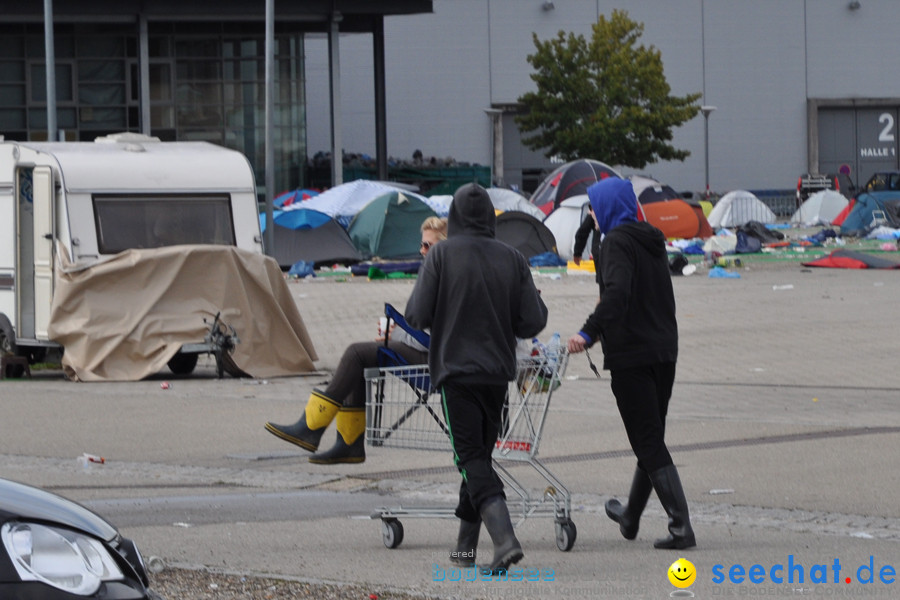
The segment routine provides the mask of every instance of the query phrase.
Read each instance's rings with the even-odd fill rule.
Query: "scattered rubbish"
[[[709,491],[710,496],[711,495],[715,495],[732,494],[734,493],[734,489],[726,488],[722,488],[724,489],[713,489]]]
[[[83,469],[89,469],[93,465],[101,465],[105,464],[105,460],[103,457],[86,453],[77,458],[78,463],[82,466]]]
[[[288,271],[288,275],[291,277],[298,278],[315,277],[314,263],[300,260],[293,264]]]
[[[697,268],[696,265],[692,264],[687,264],[682,270],[682,275],[687,276],[691,275],[696,272]]]
[[[742,267],[743,265],[742,259],[728,256],[722,256],[717,260],[716,264],[721,267]]]
[[[189,528],[193,526],[189,523],[181,522],[176,522],[172,524],[176,527]]]
[[[703,264],[709,267],[714,266],[722,255],[720,252],[709,250],[707,250],[704,254]]]
[[[868,533],[864,532],[856,532],[850,535],[853,537],[865,539],[874,539],[874,536]]]
[[[815,397],[811,400],[814,402],[818,402],[818,398],[816,397]]]
[[[265,379],[260,380],[256,379],[250,379],[244,378],[240,380],[242,385],[267,385],[269,382]]]
[[[773,285],[773,290],[776,291],[789,290],[794,289],[794,286],[791,284],[788,284],[784,285]]]
[[[170,388],[170,384],[169,383],[164,381],[160,385],[161,389],[166,390],[167,390]]]
[[[159,573],[165,570],[166,566],[164,562],[160,557],[156,556],[150,556],[147,561],[147,566],[148,570],[152,573]]]
[[[217,590],[219,586],[218,585],[217,583],[210,583],[208,587],[213,590]]]
[[[709,278],[739,278],[741,277],[740,273],[728,271],[722,267],[716,266],[709,271]]]

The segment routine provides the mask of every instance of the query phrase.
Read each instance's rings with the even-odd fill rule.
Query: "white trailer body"
[[[255,183],[252,169],[244,154],[205,142],[163,142],[144,136],[129,134],[88,142],[0,142],[0,354],[18,346],[19,355],[42,354],[41,349],[55,346],[47,336],[57,253],[62,252],[76,265],[86,266],[131,248],[152,248],[182,244],[222,244],[263,253]],[[2,340],[12,328],[13,340]]]

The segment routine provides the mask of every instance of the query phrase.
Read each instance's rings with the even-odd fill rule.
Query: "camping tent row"
[[[382,186],[387,189],[366,199],[364,194],[342,198],[342,202],[330,205],[320,200],[327,192],[277,213],[274,218],[274,248],[272,254],[282,268],[289,268],[302,260],[316,267],[337,264],[353,264],[374,258],[401,260],[419,257],[420,227],[427,218],[439,215],[426,200],[416,194]],[[265,229],[265,219],[261,215],[261,228]],[[347,213],[351,210],[358,210],[351,218]],[[369,193],[376,190],[370,187]]]
[[[400,261],[419,258],[420,225],[428,216],[447,216],[451,196],[426,197],[379,182],[356,180],[316,195],[298,192],[287,194],[274,219],[275,258],[284,269],[301,260],[314,265],[349,264],[370,260]],[[573,256],[575,232],[588,215],[587,187],[605,177],[621,177],[614,169],[598,161],[581,160],[563,165],[549,175],[529,200],[511,190],[489,187],[488,192],[498,213],[497,237],[522,251],[528,258],[552,251],[567,261]],[[740,226],[750,221],[773,223],[776,215],[752,193],[739,190],[725,195],[707,217],[699,203],[686,203],[671,187],[646,177],[630,176],[643,218],[660,229],[670,239],[708,238],[715,228]]]
[[[419,258],[421,224],[430,216],[447,216],[452,196],[425,197],[410,191],[403,191],[382,183],[359,180],[338,186],[315,196],[298,199],[296,192],[279,196],[294,199],[274,213],[274,256],[281,267],[287,269],[301,260],[316,267],[337,264],[353,264],[369,260],[406,261]],[[542,222],[543,213],[528,202],[525,197],[513,191],[499,188],[489,188],[488,192],[499,215],[496,228],[497,238],[517,248],[527,257],[556,251],[554,237]],[[260,215],[261,229],[266,230],[265,215]]]
[[[562,259],[571,259],[574,245],[574,233],[587,214],[587,188],[598,181],[610,177],[622,178],[621,174],[603,162],[591,159],[579,159],[560,166],[546,177],[530,198],[530,202],[546,215],[545,222],[555,235]],[[712,235],[712,229],[708,223],[703,208],[699,202],[688,202],[671,187],[648,177],[632,175],[627,177],[633,185],[643,218],[661,230],[668,239],[681,239],[706,238]]]

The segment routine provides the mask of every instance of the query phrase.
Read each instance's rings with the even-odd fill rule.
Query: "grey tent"
[[[311,262],[316,267],[338,264],[348,265],[360,262],[363,258],[352,242],[346,230],[334,219],[329,219],[326,223],[314,228],[291,229],[274,224],[274,257],[282,269],[287,269],[299,261]]]
[[[515,211],[508,211],[497,216],[496,225],[496,239],[516,248],[528,259],[534,256],[548,252],[557,253],[556,242],[554,235],[547,226],[539,220],[527,213]]]

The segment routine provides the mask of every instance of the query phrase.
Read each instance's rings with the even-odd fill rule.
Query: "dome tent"
[[[587,189],[590,185],[608,177],[620,177],[619,173],[609,166],[599,161],[590,159],[579,159],[560,166],[547,176],[528,200],[543,212],[548,215],[559,206],[562,201],[573,196],[585,194]]]
[[[708,222],[713,229],[739,227],[751,221],[755,221],[765,224],[775,223],[777,219],[773,211],[749,191],[741,190],[736,190],[727,193],[719,199],[708,216]]]
[[[568,198],[544,220],[544,224],[554,236],[560,258],[567,260],[573,259],[575,238],[575,234],[589,212],[589,200],[587,195],[581,195]],[[585,260],[590,258],[591,240],[589,239],[582,256]]]
[[[392,191],[375,198],[355,216],[348,229],[351,240],[364,258],[401,259],[418,258],[421,239],[421,225],[428,217],[437,216],[436,212],[416,196],[397,191]]]
[[[517,211],[506,211],[497,216],[496,223],[496,239],[516,248],[528,259],[547,252],[557,253],[556,241],[554,235],[540,220],[529,214]]]
[[[822,225],[831,225],[834,221],[849,204],[849,200],[840,193],[833,190],[822,190],[811,195],[795,212],[790,219],[791,223],[807,226]]]
[[[706,239],[712,235],[712,230],[699,204],[693,204],[684,200],[673,188],[648,177],[633,175],[628,177],[631,182],[648,222],[660,229],[668,239],[689,239],[697,237]]]

